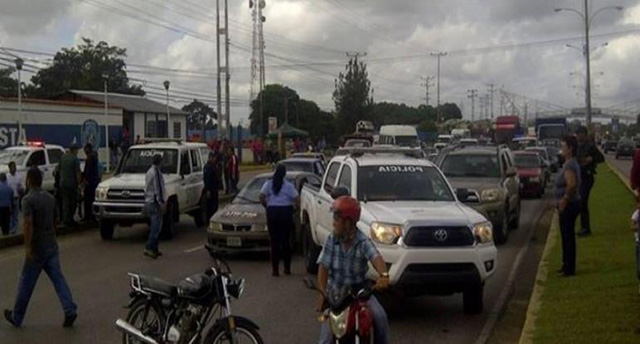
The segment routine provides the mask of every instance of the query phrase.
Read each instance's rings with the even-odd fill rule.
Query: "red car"
[[[514,151],[515,163],[517,168],[520,181],[520,191],[521,195],[534,196],[540,199],[544,193],[547,184],[546,171],[547,166],[537,152],[527,151]]]

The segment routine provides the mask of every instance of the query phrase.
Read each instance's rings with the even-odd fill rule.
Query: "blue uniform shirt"
[[[9,186],[7,182],[0,182],[0,208],[8,208],[12,206],[13,198],[14,196],[12,188]]]
[[[282,187],[279,193],[276,195],[274,191],[273,192],[272,180],[268,180],[263,186],[260,193],[266,196],[267,204],[268,207],[277,207],[292,206],[295,200],[298,196],[298,193],[294,186],[290,181],[284,180]]]

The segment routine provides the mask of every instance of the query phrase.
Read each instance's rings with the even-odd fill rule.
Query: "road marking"
[[[191,253],[195,252],[204,248],[204,246],[202,245],[189,249],[185,250],[184,253]]]

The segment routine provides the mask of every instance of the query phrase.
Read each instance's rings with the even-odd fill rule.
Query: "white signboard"
[[[277,129],[277,118],[275,117],[269,117],[268,120],[268,133],[272,133],[276,131]]]

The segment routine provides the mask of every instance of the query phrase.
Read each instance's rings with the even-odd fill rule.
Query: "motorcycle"
[[[307,288],[322,293],[327,301],[327,307],[319,318],[319,322],[329,321],[329,325],[333,338],[332,342],[338,344],[361,344],[374,342],[374,324],[373,315],[367,302],[373,293],[374,281],[367,281],[359,286],[336,289],[327,295],[316,287],[315,283],[310,278],[305,278],[304,282]]]
[[[153,277],[129,273],[132,290],[130,294],[131,300],[127,307],[129,311],[126,320],[120,319],[116,320],[116,327],[123,335],[123,344],[143,343],[148,344],[220,344],[225,343],[240,344],[245,343],[260,344],[264,343],[258,332],[259,328],[251,319],[231,314],[231,297],[238,299],[244,293],[245,279],[234,280],[224,255],[210,250],[209,252],[214,260],[214,265],[203,273],[190,276],[175,285]]]

